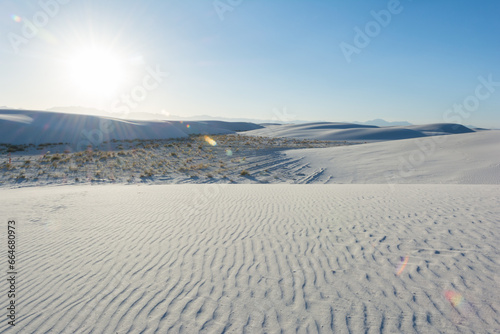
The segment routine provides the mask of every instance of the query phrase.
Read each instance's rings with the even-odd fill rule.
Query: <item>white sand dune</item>
[[[284,125],[271,125],[261,129],[245,132],[246,135],[264,136],[271,137],[283,137],[305,139],[346,141],[383,141],[425,137],[431,135],[448,134],[469,133],[474,131],[462,125],[456,124],[445,123],[411,126],[401,126],[381,127],[370,125],[365,125],[346,123],[338,123],[322,122],[320,123],[292,124]]]
[[[5,318],[0,324],[0,333],[423,333],[500,333],[500,187],[500,131],[475,132],[450,124],[385,128],[318,123],[298,126],[273,126],[249,132],[254,135],[261,132],[276,136],[331,139],[350,134],[352,138],[384,138],[388,141],[358,145],[291,150],[284,147],[298,147],[294,140],[253,138],[242,136],[218,139],[220,144],[206,150],[195,141],[134,151],[130,146],[120,159],[104,152],[68,153],[68,158],[97,155],[79,168],[99,168],[99,174],[117,171],[138,162],[165,169],[169,159],[180,160],[158,175],[155,169],[147,179],[154,182],[211,182],[206,184],[158,185],[89,185],[74,181],[74,185],[12,188],[0,187],[0,216],[17,221],[16,327],[9,326]],[[28,112],[22,115],[7,111],[0,119],[1,142],[9,138],[11,143],[78,142],[81,132],[102,127],[104,117]],[[191,122],[132,122],[110,119],[112,126],[104,140],[188,136],[190,131],[232,133],[257,126],[249,123]],[[276,184],[222,184],[229,181],[218,174],[193,178],[178,169],[193,164],[218,162],[235,182],[346,183],[352,184],[302,185]],[[3,163],[5,174],[47,168],[36,147],[12,154],[12,164]],[[61,161],[57,168],[68,175],[72,169]],[[1,293],[0,305],[7,305],[9,301],[6,293]],[[1,234],[3,249],[7,249],[5,234]],[[217,171],[209,166],[202,169],[210,173]],[[25,163],[31,153],[34,162]],[[243,167],[250,174],[241,175]]]
[[[500,252],[498,245],[500,234],[500,191],[498,186],[442,185],[396,185],[393,189],[380,185],[221,185],[133,186],[67,186],[0,190],[2,201],[0,216],[16,218],[18,225],[18,318],[16,327],[9,327],[4,319],[0,324],[1,333],[292,333],[498,333],[500,329]],[[1,293],[0,304],[7,305],[7,293]]]
[[[420,183],[437,184],[441,183],[478,184],[500,184],[500,131],[495,130],[470,133],[373,143],[358,145],[334,147],[321,149],[307,149],[286,151],[286,158],[306,164],[317,173],[312,181],[318,183],[364,183],[368,184],[397,183]]]
[[[0,121],[0,143],[19,144],[66,143],[75,146],[83,142],[96,145],[109,140],[155,139],[184,138],[194,134],[226,134],[261,128],[258,124],[240,122],[202,121],[185,122],[181,121],[132,121],[114,118],[56,112],[21,110],[1,110]]]
[[[113,152],[87,152],[85,161],[82,152],[62,154],[69,146],[33,147],[11,154],[12,165],[8,165],[9,159],[5,153],[0,168],[3,172],[0,176],[0,187],[18,187],[53,184],[110,183],[151,183],[155,184],[188,183],[316,183],[409,184],[500,184],[500,130],[492,130],[469,133],[441,136],[429,136],[420,138],[353,145],[335,142],[302,141],[293,139],[255,137],[242,135],[212,136],[218,144],[212,147],[203,137],[180,141],[141,144],[137,142],[123,142],[109,143],[101,147]],[[244,171],[249,172],[245,177],[240,173]],[[59,162],[54,166],[55,157]]]

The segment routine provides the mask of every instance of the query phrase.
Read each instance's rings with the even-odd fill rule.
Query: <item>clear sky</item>
[[[0,106],[33,109],[45,109],[57,106],[81,106],[116,111],[162,113],[182,116],[207,115],[226,117],[293,120],[362,121],[377,118],[389,120],[406,120],[413,123],[454,122],[489,127],[500,127],[500,1],[430,0],[372,1],[350,0],[310,1],[276,0],[107,0],[43,0],[39,1],[3,0],[0,4]]]

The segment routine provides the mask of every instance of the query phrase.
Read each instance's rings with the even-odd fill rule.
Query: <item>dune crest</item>
[[[252,123],[213,121],[195,121],[191,122],[177,121],[149,121],[127,120],[115,118],[56,112],[21,110],[1,110],[0,129],[1,136],[0,143],[17,144],[24,144],[65,143],[79,148],[88,143],[108,141],[112,140],[155,139],[185,138],[190,135],[203,134],[227,134],[261,128],[261,126]],[[31,119],[30,123],[25,121]]]
[[[323,122],[319,123],[314,123],[283,125],[276,125],[268,126],[262,129],[258,129],[246,132],[246,135],[295,138],[304,139],[344,141],[382,141],[406,139],[424,137],[431,135],[439,135],[465,133],[470,133],[474,131],[460,124],[442,123],[422,125],[400,126],[389,126],[381,127],[373,125],[367,125],[348,123],[339,123]]]

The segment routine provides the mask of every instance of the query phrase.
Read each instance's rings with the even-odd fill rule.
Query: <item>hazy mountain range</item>
[[[96,115],[102,115],[106,116],[130,119],[153,120],[218,120],[232,122],[272,123],[281,124],[294,123],[298,124],[312,122],[309,120],[301,120],[295,119],[288,121],[280,121],[276,119],[264,119],[242,118],[238,118],[220,117],[208,115],[182,116],[168,114],[137,112],[133,112],[121,115],[122,114],[110,113],[99,109],[74,106],[69,107],[54,107],[46,110],[51,111]],[[351,122],[351,123],[368,125],[385,126],[407,126],[412,124],[406,121],[398,121],[392,122],[381,119],[374,119],[363,122]]]

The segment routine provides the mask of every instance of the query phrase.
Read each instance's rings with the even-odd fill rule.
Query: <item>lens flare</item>
[[[445,298],[451,303],[453,307],[457,308],[461,306],[464,302],[464,299],[462,295],[461,294],[454,291],[447,290],[444,294],[445,294]]]
[[[228,149],[226,149],[226,155],[228,156],[232,156],[233,152],[232,154],[232,150]]]
[[[188,123],[186,126],[189,130],[190,126]]]
[[[396,275],[398,276],[401,275],[405,268],[409,260],[409,256],[408,255],[403,258],[402,256],[400,259],[401,261],[396,271]]]
[[[463,316],[469,317],[472,313],[473,315],[473,308],[471,304],[459,293],[451,290],[445,290],[444,295],[445,297],[455,309],[456,310]]]
[[[14,15],[11,15],[12,18],[15,22],[20,23],[22,21],[21,17],[18,16],[13,14]]]
[[[212,146],[216,146],[217,144],[217,142],[208,136],[206,135],[205,134],[204,139],[205,141]]]

